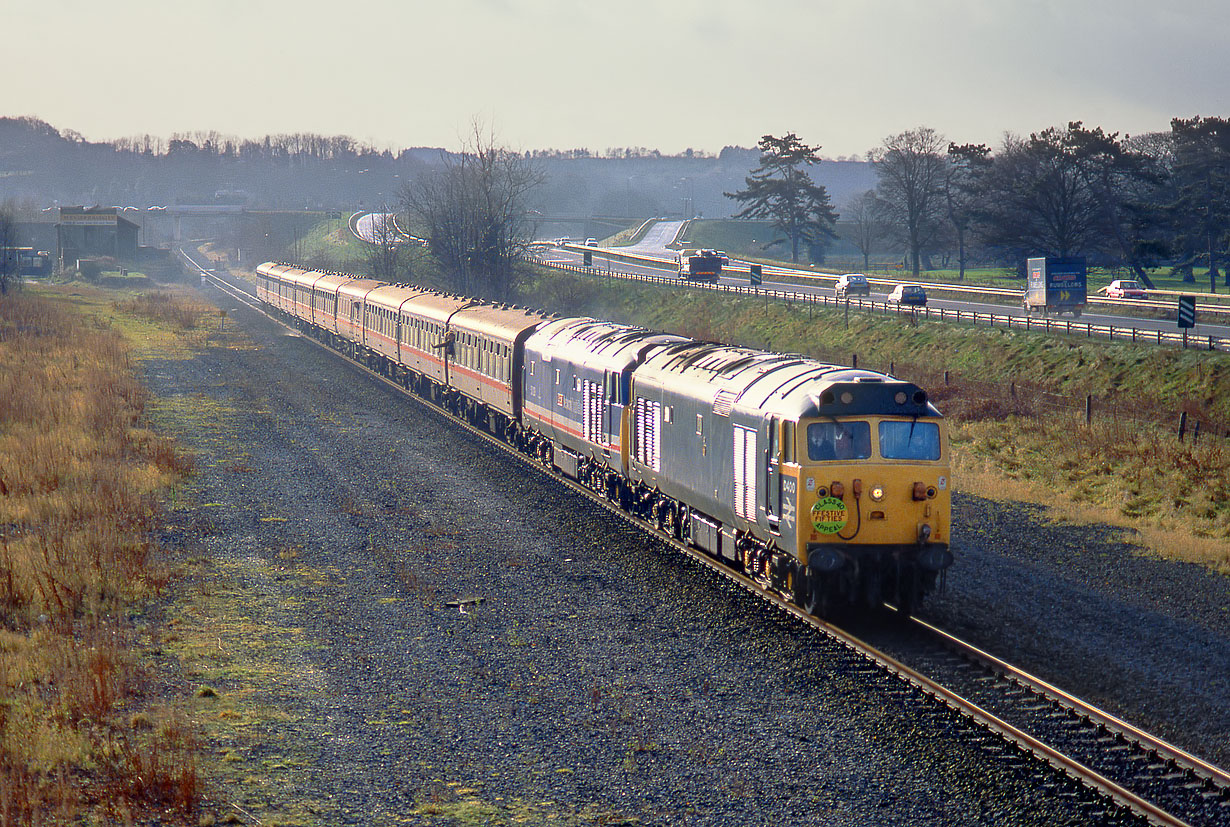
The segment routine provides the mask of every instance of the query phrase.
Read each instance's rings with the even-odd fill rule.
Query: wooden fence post
[[[1092,414],[1092,395],[1087,395],[1085,405],[1085,419],[1087,427],[1091,426]]]
[[[1183,441],[1186,429],[1187,414],[1185,411],[1181,413],[1180,417],[1178,433],[1178,439],[1181,443]]]

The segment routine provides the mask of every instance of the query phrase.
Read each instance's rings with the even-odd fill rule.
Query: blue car
[[[922,287],[915,285],[897,285],[888,298],[888,302],[900,305],[926,306],[927,300],[926,294]]]

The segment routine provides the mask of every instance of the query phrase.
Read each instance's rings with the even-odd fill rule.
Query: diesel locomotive
[[[882,373],[823,363],[807,357],[722,345],[590,318],[560,318],[527,309],[346,275],[265,262],[257,270],[258,298],[280,316],[344,354],[534,457],[556,472],[587,486],[658,529],[720,560],[817,615],[844,606],[877,606],[886,600],[907,612],[937,586],[951,563],[949,448],[946,424],[921,387]]]

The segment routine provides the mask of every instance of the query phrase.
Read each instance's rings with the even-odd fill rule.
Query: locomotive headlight
[[[873,501],[878,502],[882,501],[884,496],[884,487],[880,484],[874,484],[870,489],[870,497]]]

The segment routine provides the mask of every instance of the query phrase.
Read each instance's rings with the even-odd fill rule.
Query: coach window
[[[673,406],[669,405],[665,405],[663,408],[663,422],[669,424],[673,423]]]

